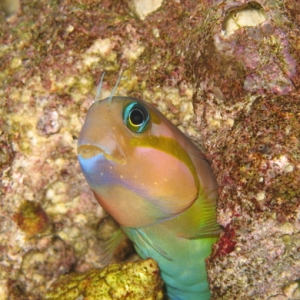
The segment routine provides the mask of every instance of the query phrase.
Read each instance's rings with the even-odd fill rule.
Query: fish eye
[[[131,131],[135,132],[140,133],[144,132],[147,128],[150,120],[149,113],[145,106],[137,102],[132,102],[125,107],[123,113],[123,119],[125,124]]]

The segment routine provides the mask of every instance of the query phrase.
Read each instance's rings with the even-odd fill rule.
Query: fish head
[[[140,227],[159,222],[174,217],[189,208],[197,198],[199,187],[199,182],[196,169],[185,146],[187,138],[167,119],[153,106],[145,101],[129,97],[112,97],[97,101],[89,109],[78,140],[78,156],[81,168],[86,179],[93,191],[97,200],[106,211],[120,224],[127,227]]]

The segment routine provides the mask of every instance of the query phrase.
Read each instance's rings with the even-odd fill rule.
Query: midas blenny
[[[219,227],[216,221],[216,208],[217,186],[211,168],[205,157],[197,147],[176,127],[153,106],[145,101],[135,98],[114,96],[114,90],[109,98],[98,100],[100,87],[95,101],[88,111],[78,142],[78,158],[84,175],[100,205],[120,224],[121,232],[129,237],[133,242],[136,250],[142,258],[151,257],[158,262],[169,299],[183,300],[205,300],[210,298],[210,293],[204,259],[211,253],[212,244],[216,242],[219,232]],[[109,250],[122,239],[118,232],[107,245]]]

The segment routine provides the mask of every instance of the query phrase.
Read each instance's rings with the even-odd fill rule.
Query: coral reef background
[[[75,271],[82,272],[101,266],[97,259],[101,250],[101,243],[113,232],[114,227],[94,199],[80,171],[76,156],[76,141],[87,110],[95,98],[96,86],[102,74],[106,70],[102,96],[106,97],[114,86],[120,70],[124,73],[116,94],[135,96],[151,102],[201,147],[206,149],[219,185],[218,221],[225,229],[207,262],[213,299],[300,299],[300,96],[299,92],[300,38],[300,8],[297,0],[217,1],[164,1],[157,11],[141,15],[136,8],[135,1],[93,0],[14,1],[14,7],[7,8],[2,0],[0,19],[0,160],[1,175],[0,226],[0,299],[43,299],[47,290],[60,275]],[[132,250],[125,244],[114,260],[119,262]]]

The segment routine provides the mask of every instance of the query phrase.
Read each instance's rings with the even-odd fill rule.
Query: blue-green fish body
[[[153,225],[147,228],[134,229],[132,228],[122,228],[127,236],[135,243],[138,254],[143,258],[151,257],[158,262],[162,273],[162,277],[167,286],[168,296],[172,299],[184,300],[209,299],[210,295],[206,272],[205,259],[211,252],[212,244],[216,242],[216,236],[201,238],[185,237],[176,223],[181,220],[185,222],[184,217],[192,217],[194,208],[193,205],[188,212],[182,214],[180,218],[167,221],[161,224]]]
[[[172,299],[189,300],[210,299],[210,294],[205,265],[205,259],[211,252],[212,245],[217,239],[219,231],[215,209],[217,193],[217,186],[209,164],[198,148],[153,106],[143,100],[126,97],[111,97],[94,103],[89,110],[78,141],[78,155],[81,168],[99,203],[120,225],[123,232],[132,240],[139,255],[143,258],[151,257],[158,262],[168,295]]]

